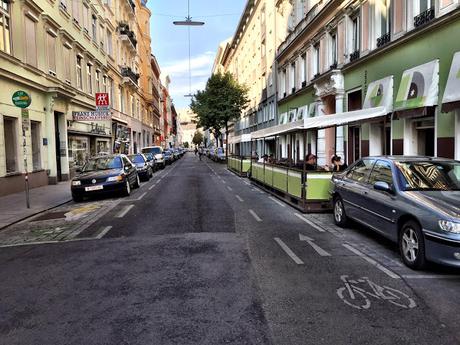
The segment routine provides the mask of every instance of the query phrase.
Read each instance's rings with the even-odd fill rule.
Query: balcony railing
[[[119,26],[119,32],[121,36],[127,36],[128,39],[131,43],[134,48],[134,50],[137,46],[137,40],[134,32],[129,29],[129,25],[124,23],[121,23]]]
[[[354,61],[358,59],[359,59],[360,55],[360,51],[358,50],[354,51],[354,52],[350,54],[350,62]]]
[[[130,67],[122,67],[121,70],[121,74],[123,78],[128,78],[136,85],[138,85],[139,75],[139,74],[134,72]]]
[[[381,36],[382,37],[377,38],[377,48],[381,47],[387,44],[391,41],[391,37],[390,33],[387,33]]]
[[[136,8],[134,1],[132,0],[127,0],[128,3],[130,7],[131,8],[133,13],[135,13],[135,6]]]
[[[435,8],[433,7],[431,7],[418,15],[414,17],[414,27],[416,27],[416,28],[426,24],[433,20],[435,17]]]

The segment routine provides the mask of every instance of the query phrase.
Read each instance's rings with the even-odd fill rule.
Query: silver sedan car
[[[367,157],[356,162],[344,172],[333,177],[333,210],[335,223],[340,226],[344,226],[348,219],[352,219],[378,232],[384,236],[398,243],[401,256],[405,264],[413,269],[422,269],[428,260],[434,262],[450,266],[460,267],[460,162],[441,158],[395,156],[391,157]]]

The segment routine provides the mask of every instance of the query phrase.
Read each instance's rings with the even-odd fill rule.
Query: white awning
[[[251,140],[252,134],[250,133],[248,134],[244,134],[237,136],[236,136],[229,138],[229,143],[232,144],[242,143],[246,142],[250,142]]]
[[[368,86],[365,99],[363,104],[363,108],[367,109],[379,107],[385,107],[388,113],[392,112],[393,106],[393,84],[394,86],[393,76],[388,76],[388,77],[378,80],[371,82]]]
[[[323,129],[337,126],[341,126],[346,125],[368,121],[368,122],[385,116],[389,113],[385,107],[377,107],[375,108],[363,109],[355,111],[334,114],[332,115],[326,115],[310,118],[305,119],[303,129]]]
[[[418,114],[414,110],[424,109],[425,108],[437,105],[438,95],[439,69],[439,60],[434,60],[432,61],[405,71],[402,76],[398,92],[396,98],[394,110],[399,114],[403,114],[404,112]]]
[[[297,121],[285,124],[274,126],[263,129],[257,131],[252,133],[252,137],[253,139],[257,139],[269,137],[280,134],[294,131],[304,128],[302,127],[304,122],[303,120],[299,120]]]
[[[448,112],[458,108],[460,108],[460,51],[454,54],[448,79],[442,102],[442,112]]]

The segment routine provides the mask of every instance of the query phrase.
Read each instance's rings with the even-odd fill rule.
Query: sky
[[[151,23],[152,51],[159,63],[162,73],[169,74],[171,79],[170,94],[177,109],[188,107],[191,99],[183,96],[189,94],[189,60],[188,27],[184,26],[175,26],[171,23],[176,20],[184,20],[187,15],[187,0],[148,0],[147,5],[152,12]],[[201,27],[191,27],[191,88],[192,94],[199,90],[204,89],[206,82],[210,75],[218,47],[221,42],[233,36],[247,0],[190,0],[190,15],[193,20],[204,21],[205,25]]]

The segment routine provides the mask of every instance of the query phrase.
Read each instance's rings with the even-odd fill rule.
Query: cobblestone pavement
[[[101,217],[119,204],[120,200],[114,199],[100,200],[83,203],[70,203],[41,214],[11,226],[5,229],[0,232],[0,247],[16,246],[21,245],[58,242],[73,240],[82,232],[97,221]]]

